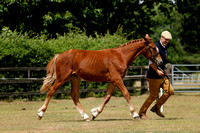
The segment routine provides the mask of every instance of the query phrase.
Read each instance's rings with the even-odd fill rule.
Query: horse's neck
[[[142,50],[143,49],[145,45],[142,43],[144,43],[143,41],[139,41],[139,42],[128,44],[124,46],[119,48],[118,50],[122,56],[122,57],[125,62],[127,66],[127,67],[141,54]]]

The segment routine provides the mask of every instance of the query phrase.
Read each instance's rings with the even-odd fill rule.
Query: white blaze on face
[[[156,48],[159,53],[159,50],[157,46]]]

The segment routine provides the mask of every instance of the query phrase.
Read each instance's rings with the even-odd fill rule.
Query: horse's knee
[[[157,95],[149,95],[149,96],[148,100],[149,98],[152,102],[153,101],[157,98]]]

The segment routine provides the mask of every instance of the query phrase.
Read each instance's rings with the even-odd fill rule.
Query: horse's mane
[[[120,48],[126,46],[130,44],[132,44],[142,41],[144,39],[134,39],[136,40],[132,40],[124,44],[119,46],[120,47],[116,47],[116,48]]]

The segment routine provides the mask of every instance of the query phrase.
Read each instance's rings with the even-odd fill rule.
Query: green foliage
[[[184,50],[192,54],[197,53],[199,53],[200,47],[199,48],[200,37],[199,39],[200,33],[200,13],[199,15],[200,9],[200,2],[199,0],[195,1],[191,1],[187,0],[188,1],[177,0],[178,11],[184,16],[182,23],[184,25],[183,28],[183,32],[182,32],[179,34],[183,37],[182,38],[181,42],[184,47]]]
[[[108,31],[109,31],[111,35],[115,34],[119,25],[124,28],[123,33],[129,39],[141,38],[141,36],[147,33],[151,34],[154,41],[157,40],[162,30],[168,30],[172,33],[173,39],[170,45],[173,48],[169,48],[169,61],[172,63],[192,63],[193,61],[182,59],[182,57],[186,58],[192,54],[197,54],[200,49],[198,43],[199,41],[200,27],[199,23],[200,19],[199,13],[200,9],[200,1],[167,0],[155,1],[127,0],[120,1],[116,0],[112,1],[103,1],[99,0],[95,1],[88,0],[80,1],[74,1],[70,0],[66,1],[62,0],[51,0],[47,1],[29,0],[20,1],[16,0],[5,0],[0,2],[0,29],[5,26],[8,27],[13,31],[17,31],[21,33],[26,33],[31,37],[37,36],[39,34],[44,34],[49,35],[48,38],[57,38],[58,34],[63,35],[75,30],[83,30],[87,36],[96,37],[96,34],[101,35],[107,35]],[[174,54],[170,54],[171,51],[178,54],[175,59],[173,58]],[[81,48],[85,49],[85,45]]]
[[[182,60],[184,61],[182,62],[188,62],[192,64],[199,64],[200,62],[200,57],[199,59],[200,55],[200,54],[196,53],[197,54],[189,54],[186,56],[184,56]]]
[[[67,32],[71,30],[78,28],[74,26],[73,27],[73,22],[75,18],[74,17],[71,12],[67,11],[62,13],[55,12],[57,13],[53,13],[49,11],[48,13],[43,16],[43,25],[44,29],[40,32],[42,33],[49,34],[47,33],[51,32],[52,27],[59,25],[60,25],[60,27],[63,31]]]
[[[69,49],[82,49],[93,50],[97,50],[111,48],[116,47],[128,41],[119,35],[118,34],[110,35],[109,32],[104,36],[96,34],[95,38],[91,36],[88,37],[84,32],[71,32],[67,33],[63,36],[58,35],[57,38],[58,39],[52,39],[48,41],[48,46],[55,50],[55,53],[61,53]]]

